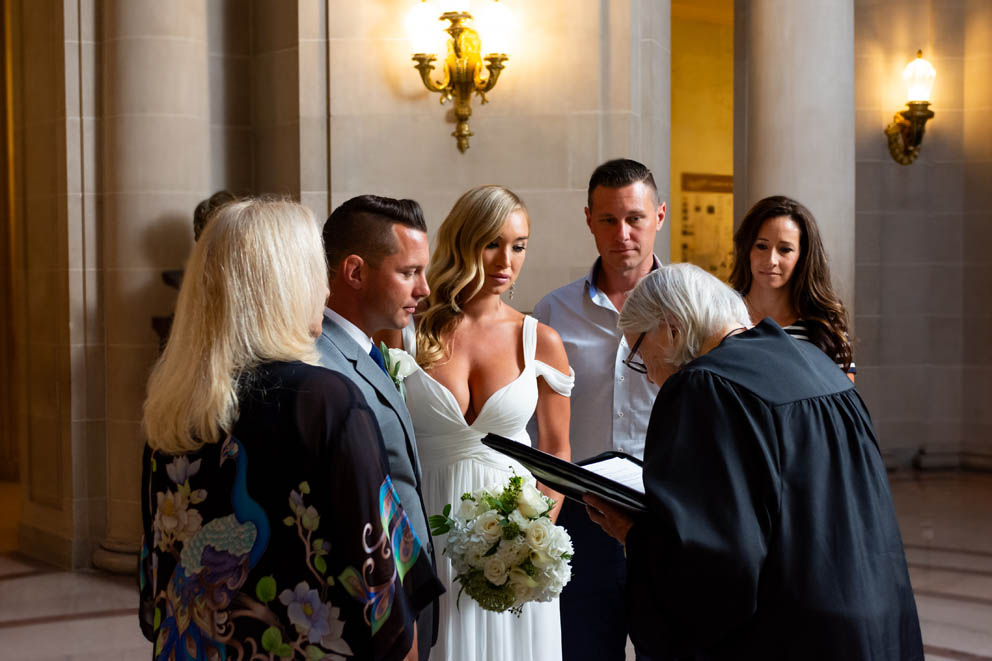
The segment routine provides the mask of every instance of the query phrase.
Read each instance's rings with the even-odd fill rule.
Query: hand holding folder
[[[569,462],[516,441],[492,434],[482,439],[483,444],[515,459],[531,471],[537,480],[581,503],[585,494],[591,493],[622,509],[634,513],[646,511],[641,462],[637,458],[618,452],[608,452],[585,461],[581,465]]]

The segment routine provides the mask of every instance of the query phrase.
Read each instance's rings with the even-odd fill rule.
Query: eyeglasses
[[[646,332],[642,332],[637,339],[631,348],[627,357],[623,362],[624,365],[634,371],[642,374],[646,374],[649,372],[643,362],[635,359],[639,347],[646,336]]]

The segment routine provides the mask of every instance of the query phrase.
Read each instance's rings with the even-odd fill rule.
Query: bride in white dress
[[[422,368],[405,380],[407,402],[413,421],[422,470],[422,490],[428,514],[439,514],[448,502],[457,508],[462,493],[505,482],[513,474],[531,476],[521,464],[480,444],[480,439],[490,432],[530,444],[526,426],[536,409],[539,428],[538,448],[568,460],[569,396],[574,379],[558,332],[502,302],[501,293],[510,292],[523,264],[529,232],[529,217],[518,196],[499,186],[484,186],[467,191],[456,203],[440,228],[427,279],[432,291],[414,337],[412,327],[403,333],[404,349],[415,355]],[[437,573],[449,591],[441,598],[438,640],[430,655],[433,661],[552,661],[561,658],[559,602],[526,603],[520,616],[485,611],[464,594],[456,606],[459,591],[448,556],[437,555]],[[539,484],[543,492],[558,501],[551,515],[556,519],[562,496]],[[443,537],[434,542],[443,549]],[[394,347],[400,338],[392,336]]]

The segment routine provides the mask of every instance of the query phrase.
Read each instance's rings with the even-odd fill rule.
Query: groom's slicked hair
[[[658,198],[658,191],[652,172],[644,165],[634,160],[621,158],[608,161],[597,167],[591,176],[588,187],[587,207],[592,210],[592,200],[593,192],[597,187],[614,188],[622,188],[637,183],[643,182],[653,191],[656,203]]]
[[[333,211],[323,226],[323,239],[329,270],[332,276],[342,261],[349,255],[357,255],[377,269],[384,258],[398,251],[392,225],[398,224],[427,233],[427,228],[422,209],[418,202],[408,199],[397,199],[373,195],[362,195],[350,199]]]

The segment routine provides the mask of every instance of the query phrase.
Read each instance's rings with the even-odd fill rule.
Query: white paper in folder
[[[602,460],[582,464],[582,467],[599,475],[634,489],[640,493],[644,494],[643,475],[642,466],[635,462],[622,457],[613,456]]]

